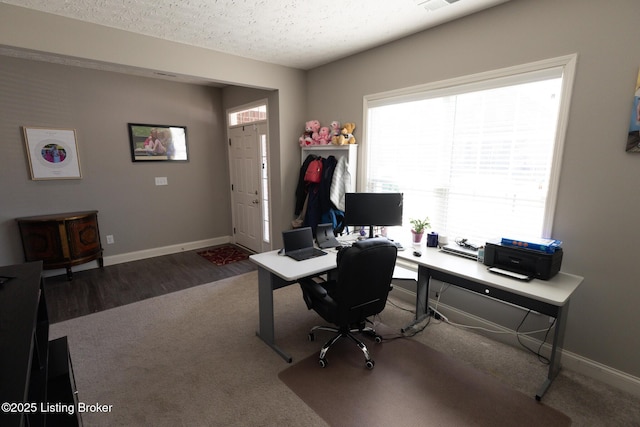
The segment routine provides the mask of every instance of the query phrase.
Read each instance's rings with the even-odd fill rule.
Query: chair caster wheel
[[[376,363],[372,360],[367,360],[366,363],[366,367],[370,370],[374,368],[375,364]]]
[[[377,343],[381,343],[382,341],[382,337],[378,335],[376,335],[374,339],[375,342]]]
[[[319,365],[323,368],[327,367],[328,363],[327,359],[321,358],[323,359],[319,359]]]
[[[313,333],[309,333],[308,336],[308,341],[312,341],[311,342],[315,341],[315,334]]]

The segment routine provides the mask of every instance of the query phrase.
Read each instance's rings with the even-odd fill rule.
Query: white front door
[[[261,165],[259,139],[256,124],[243,125],[229,129],[231,186],[232,192],[234,239],[236,243],[256,252],[261,252],[261,196],[260,192],[261,178]]]

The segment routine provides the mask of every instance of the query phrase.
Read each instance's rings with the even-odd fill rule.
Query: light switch
[[[155,185],[158,186],[164,185],[168,185],[168,181],[167,177],[155,177]]]

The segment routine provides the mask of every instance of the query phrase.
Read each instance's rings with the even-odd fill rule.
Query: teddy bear
[[[331,132],[329,128],[330,127],[321,127],[318,132],[317,137],[317,139],[313,139],[319,144],[322,145],[326,145],[330,143],[331,141]]]
[[[340,123],[339,121],[332,121],[330,125],[331,129],[331,141],[333,144],[337,144],[337,139],[339,136],[341,132],[341,128]]]
[[[339,136],[335,140],[334,144],[338,145],[355,144],[356,140],[353,134],[355,127],[355,123],[344,123],[343,127]]]
[[[312,120],[305,123],[305,130],[303,134],[299,139],[300,146],[316,145],[317,143],[313,138],[314,132],[316,135],[320,128],[320,122],[317,120]]]

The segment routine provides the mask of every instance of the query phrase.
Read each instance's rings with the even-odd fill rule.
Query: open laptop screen
[[[328,253],[313,247],[313,238],[311,228],[307,227],[303,228],[285,231],[283,233],[283,238],[285,253],[285,255],[298,261],[314,258],[322,255],[326,255]]]
[[[285,253],[301,249],[313,247],[313,238],[312,231],[310,227],[301,228],[283,231],[282,235]]]

